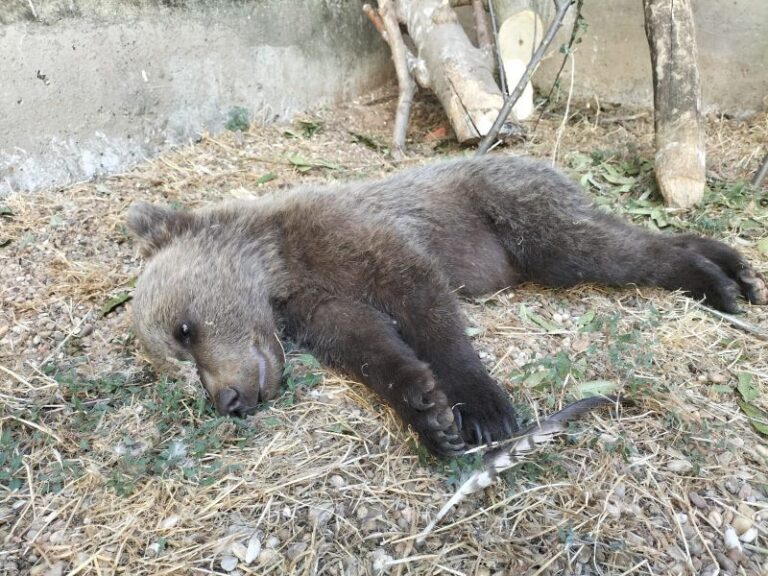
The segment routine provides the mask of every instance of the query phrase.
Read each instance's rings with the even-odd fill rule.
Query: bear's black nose
[[[217,411],[220,415],[237,416],[241,415],[241,410],[240,393],[235,388],[229,387],[218,392],[215,403]]]

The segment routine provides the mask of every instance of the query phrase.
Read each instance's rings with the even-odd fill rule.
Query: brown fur
[[[150,260],[136,287],[134,306],[137,332],[149,354],[159,363],[169,356],[196,361],[203,382],[222,414],[240,414],[277,395],[283,362],[277,337],[278,328],[307,346],[324,361],[356,377],[386,399],[435,454],[449,455],[463,450],[466,443],[505,438],[518,426],[507,396],[486,373],[466,336],[454,291],[475,296],[526,281],[567,287],[582,282],[655,285],[683,290],[722,310],[735,311],[739,294],[760,305],[768,301],[767,286],[736,251],[719,242],[690,235],[659,235],[627,224],[593,209],[582,191],[567,178],[539,162],[513,157],[486,157],[481,159],[452,161],[407,171],[384,180],[352,183],[323,188],[303,188],[260,199],[240,201],[186,214],[141,203],[132,207],[127,221]]]

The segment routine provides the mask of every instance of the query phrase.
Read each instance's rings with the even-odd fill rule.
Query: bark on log
[[[503,104],[503,96],[495,81],[492,66],[483,51],[472,45],[460,24],[455,13],[444,0],[396,0],[397,17],[406,27],[416,49],[418,59],[423,61],[425,67],[429,72],[429,86],[438,97],[446,112],[460,142],[476,140],[488,132]]]
[[[654,94],[656,149],[655,170],[660,189],[667,205],[680,208],[688,208],[701,202],[705,186],[705,152],[700,105],[700,81],[697,63],[697,53],[691,0],[644,0],[645,26],[651,54]]]

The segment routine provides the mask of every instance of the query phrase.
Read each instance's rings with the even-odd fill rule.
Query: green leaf
[[[249,110],[243,107],[237,106],[229,109],[227,116],[227,121],[225,124],[225,129],[232,131],[240,131],[242,132],[247,131],[250,125],[250,115]]]
[[[302,130],[304,137],[310,138],[319,131],[322,127],[322,123],[314,121],[304,120],[298,120],[297,123]]]
[[[333,170],[339,169],[341,166],[322,160],[309,160],[297,154],[295,154],[289,157],[290,163],[294,165],[299,171],[304,172],[316,168],[325,168]]]
[[[0,216],[3,217],[13,217],[14,215],[13,211],[8,207],[4,205],[0,205]]]
[[[102,317],[106,316],[114,311],[117,307],[126,302],[132,298],[132,293],[128,292],[122,292],[117,295],[111,298],[105,303],[101,309],[101,315]]]
[[[659,228],[664,228],[669,224],[667,220],[665,211],[660,208],[656,208],[651,212],[650,217]]]
[[[752,385],[752,374],[742,372],[738,374],[738,383],[737,388],[742,397],[745,402],[750,403],[754,401],[759,395],[758,389]]]
[[[753,405],[743,401],[737,401],[740,407],[747,417],[750,423],[755,430],[761,434],[768,436],[768,414]]]
[[[377,141],[373,138],[364,134],[358,133],[351,131],[347,131],[353,138],[354,142],[362,144],[367,147],[378,152],[386,151],[388,146]]]
[[[523,382],[523,385],[529,388],[535,388],[540,385],[544,382],[550,377],[550,373],[546,370],[534,372],[527,376]]]
[[[482,329],[477,327],[468,327],[466,328],[465,329],[465,334],[469,337],[473,337],[478,335],[482,333]]]
[[[520,306],[520,314],[521,318],[529,320],[542,328],[548,332],[558,332],[563,330],[563,327],[553,322],[530,310],[523,304]]]
[[[612,184],[618,185],[623,184],[627,184],[631,185],[635,183],[636,179],[622,174],[614,167],[609,164],[605,164],[605,172],[602,177],[607,181]]]
[[[760,253],[764,255],[768,255],[768,237],[765,237],[757,242],[757,248]]]
[[[751,218],[740,219],[738,223],[738,227],[741,231],[758,230],[763,228],[763,224]]]
[[[318,360],[311,354],[306,353],[300,355],[297,360],[304,365],[311,368],[317,369],[321,369],[321,366]]]
[[[599,395],[608,395],[612,393],[616,390],[617,386],[616,382],[608,380],[591,380],[593,381],[584,382],[577,385],[575,391],[575,396],[579,399]]]
[[[261,185],[271,181],[277,178],[277,175],[272,172],[268,172],[257,179],[256,182],[257,185]]]

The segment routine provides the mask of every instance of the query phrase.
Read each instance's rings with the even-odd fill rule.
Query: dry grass
[[[141,265],[121,223],[126,206],[136,199],[196,206],[236,194],[259,193],[293,184],[377,175],[397,168],[382,153],[361,143],[350,131],[386,143],[395,101],[386,98],[368,106],[364,102],[320,114],[321,130],[309,139],[294,125],[295,138],[284,135],[285,127],[255,128],[248,133],[213,136],[107,180],[3,200],[14,216],[1,219],[0,236],[0,294],[0,574],[211,574],[230,570],[232,574],[583,574],[768,574],[768,449],[737,405],[739,376],[759,392],[754,405],[768,409],[768,353],[766,341],[712,316],[687,298],[650,289],[613,290],[591,287],[559,291],[522,287],[465,306],[478,350],[498,380],[508,386],[523,415],[548,414],[587,384],[604,379],[624,389],[636,402],[617,418],[599,412],[578,427],[582,432],[538,455],[486,492],[469,498],[420,546],[414,538],[451,494],[454,482],[469,463],[451,466],[424,459],[413,439],[386,408],[362,386],[318,369],[301,351],[290,351],[292,370],[284,397],[243,423],[215,418],[203,401],[199,385],[191,375],[172,382],[155,376],[137,355],[125,304],[102,318],[100,311],[110,297],[127,292]],[[651,118],[619,110],[576,110],[561,140],[559,157],[608,149],[650,158]],[[768,144],[768,116],[745,122],[712,118],[708,127],[712,174],[730,183],[754,171]],[[715,204],[680,222],[721,222],[715,233],[744,251],[764,274],[768,267],[755,242],[768,234],[768,217],[757,196],[734,209]],[[415,107],[410,162],[420,162],[456,148],[433,138],[445,120],[433,101],[421,99]],[[514,151],[549,156],[558,116],[545,117],[532,140]],[[751,525],[757,536],[737,554],[724,544],[728,524],[742,532]],[[752,307],[744,320],[768,330],[768,311]],[[643,193],[640,188],[605,199],[616,208]],[[546,329],[520,314],[522,306],[559,327]],[[297,163],[321,162],[337,167],[301,170]]]

